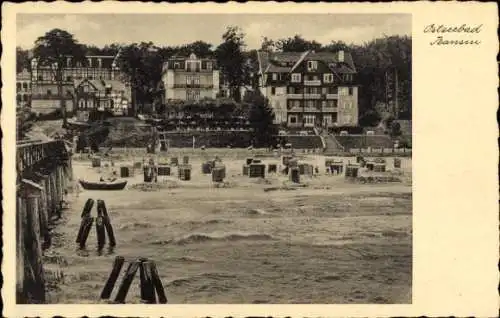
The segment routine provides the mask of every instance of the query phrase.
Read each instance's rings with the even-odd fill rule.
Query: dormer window
[[[301,81],[301,74],[299,73],[293,73],[291,77],[291,81],[294,83],[300,83]]]
[[[307,67],[309,71],[312,71],[317,70],[317,61],[308,61],[307,63]]]
[[[352,78],[352,74],[344,74],[343,77],[344,81],[348,82],[352,81],[353,77]]]
[[[333,74],[324,74],[323,79],[324,82],[327,83],[333,83]]]

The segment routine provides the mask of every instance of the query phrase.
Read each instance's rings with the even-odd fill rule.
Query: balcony
[[[321,80],[304,80],[304,85],[307,86],[320,86],[321,84]]]
[[[210,73],[214,71],[214,69],[213,68],[209,69],[195,68],[183,69],[185,68],[175,68],[170,70],[174,70],[172,71],[177,72],[196,73]]]
[[[64,94],[62,98],[57,95],[36,94],[35,94],[32,94],[31,97],[32,100],[58,100],[62,99],[71,100],[74,98],[71,96],[65,95]]]
[[[326,99],[338,99],[338,94],[326,94]]]
[[[304,99],[319,99],[321,98],[321,94],[304,94]]]
[[[327,106],[321,108],[322,113],[323,112],[327,112],[330,113],[337,112],[338,110],[338,108],[336,107],[325,107]]]
[[[174,84],[173,88],[190,88],[207,89],[212,89],[214,86],[211,84],[204,84],[190,83],[188,84]]]
[[[314,107],[304,107],[303,110],[303,112],[312,113],[321,112],[321,109]]]
[[[298,93],[294,94],[287,94],[287,98],[294,99],[301,99],[303,98],[303,94],[301,93]]]

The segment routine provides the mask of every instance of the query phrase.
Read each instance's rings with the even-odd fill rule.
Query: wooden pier
[[[43,251],[51,245],[51,226],[53,222],[61,217],[63,203],[72,175],[71,154],[63,140],[45,141],[22,140],[17,142],[16,217],[16,303],[21,304],[31,304],[42,303],[46,301],[43,261]]]

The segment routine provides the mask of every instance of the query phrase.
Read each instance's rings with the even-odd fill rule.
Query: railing
[[[304,98],[307,99],[319,99],[321,98],[321,94],[304,94]]]
[[[304,98],[303,97],[303,94],[302,93],[298,94],[294,94],[296,93],[292,94],[287,94],[287,98],[300,99]]]
[[[338,94],[326,94],[326,99],[338,99]]]
[[[32,100],[36,99],[47,100],[58,100],[63,99],[70,100],[74,99],[70,96],[64,95],[60,97],[61,96],[55,95],[37,94],[32,94],[31,97]]]
[[[332,107],[324,106],[326,107],[322,107],[321,110],[324,112],[337,112],[338,110],[338,108],[336,107]]]
[[[320,86],[321,84],[321,80],[304,80],[304,85],[309,86]]]
[[[208,89],[212,89],[214,86],[211,84],[174,84],[173,88],[197,88]]]
[[[58,140],[42,142],[33,140],[21,141],[23,140],[17,142],[17,156],[19,172],[21,172],[37,164],[43,160],[50,158],[64,158],[68,156],[65,145],[63,140]]]

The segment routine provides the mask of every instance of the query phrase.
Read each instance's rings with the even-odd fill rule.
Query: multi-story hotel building
[[[356,70],[351,56],[348,52],[340,51],[336,53],[307,51],[303,52],[267,52],[259,51],[258,55],[259,69],[259,87],[263,95],[267,98],[275,114],[275,124],[285,124],[290,127],[315,127],[354,126],[358,125],[358,89],[355,83]]]
[[[30,105],[31,97],[31,76],[27,69],[23,69],[23,71],[17,74],[16,79],[16,98],[17,106],[21,107],[25,107]]]
[[[183,57],[175,56],[171,58],[163,64],[162,77],[162,81],[164,86],[165,104],[172,100],[188,100],[195,101],[206,98],[215,99],[219,92],[219,70],[217,69],[216,60],[211,58],[200,58],[193,53],[187,57]]]
[[[63,67],[63,96],[58,96],[57,83],[54,72],[50,66],[40,65],[35,57],[31,62],[32,102],[32,108],[35,112],[44,113],[51,112],[60,108],[60,103],[61,99],[66,99],[66,107],[68,111],[75,111],[79,109],[88,108],[89,103],[83,103],[79,91],[75,89],[81,85],[82,81],[86,80],[98,82],[103,85],[94,85],[93,87],[99,89],[98,95],[105,95],[107,90],[111,87],[118,87],[118,93],[113,94],[121,97],[120,101],[116,103],[107,103],[106,108],[119,104],[120,110],[126,102],[127,107],[131,107],[130,99],[131,93],[130,86],[125,84],[123,74],[117,64],[115,56],[87,56],[84,64],[80,61],[76,61],[70,57],[67,58]],[[91,106],[98,109],[101,106],[97,103]],[[111,96],[111,92],[107,93]],[[75,101],[77,105],[73,105]]]

